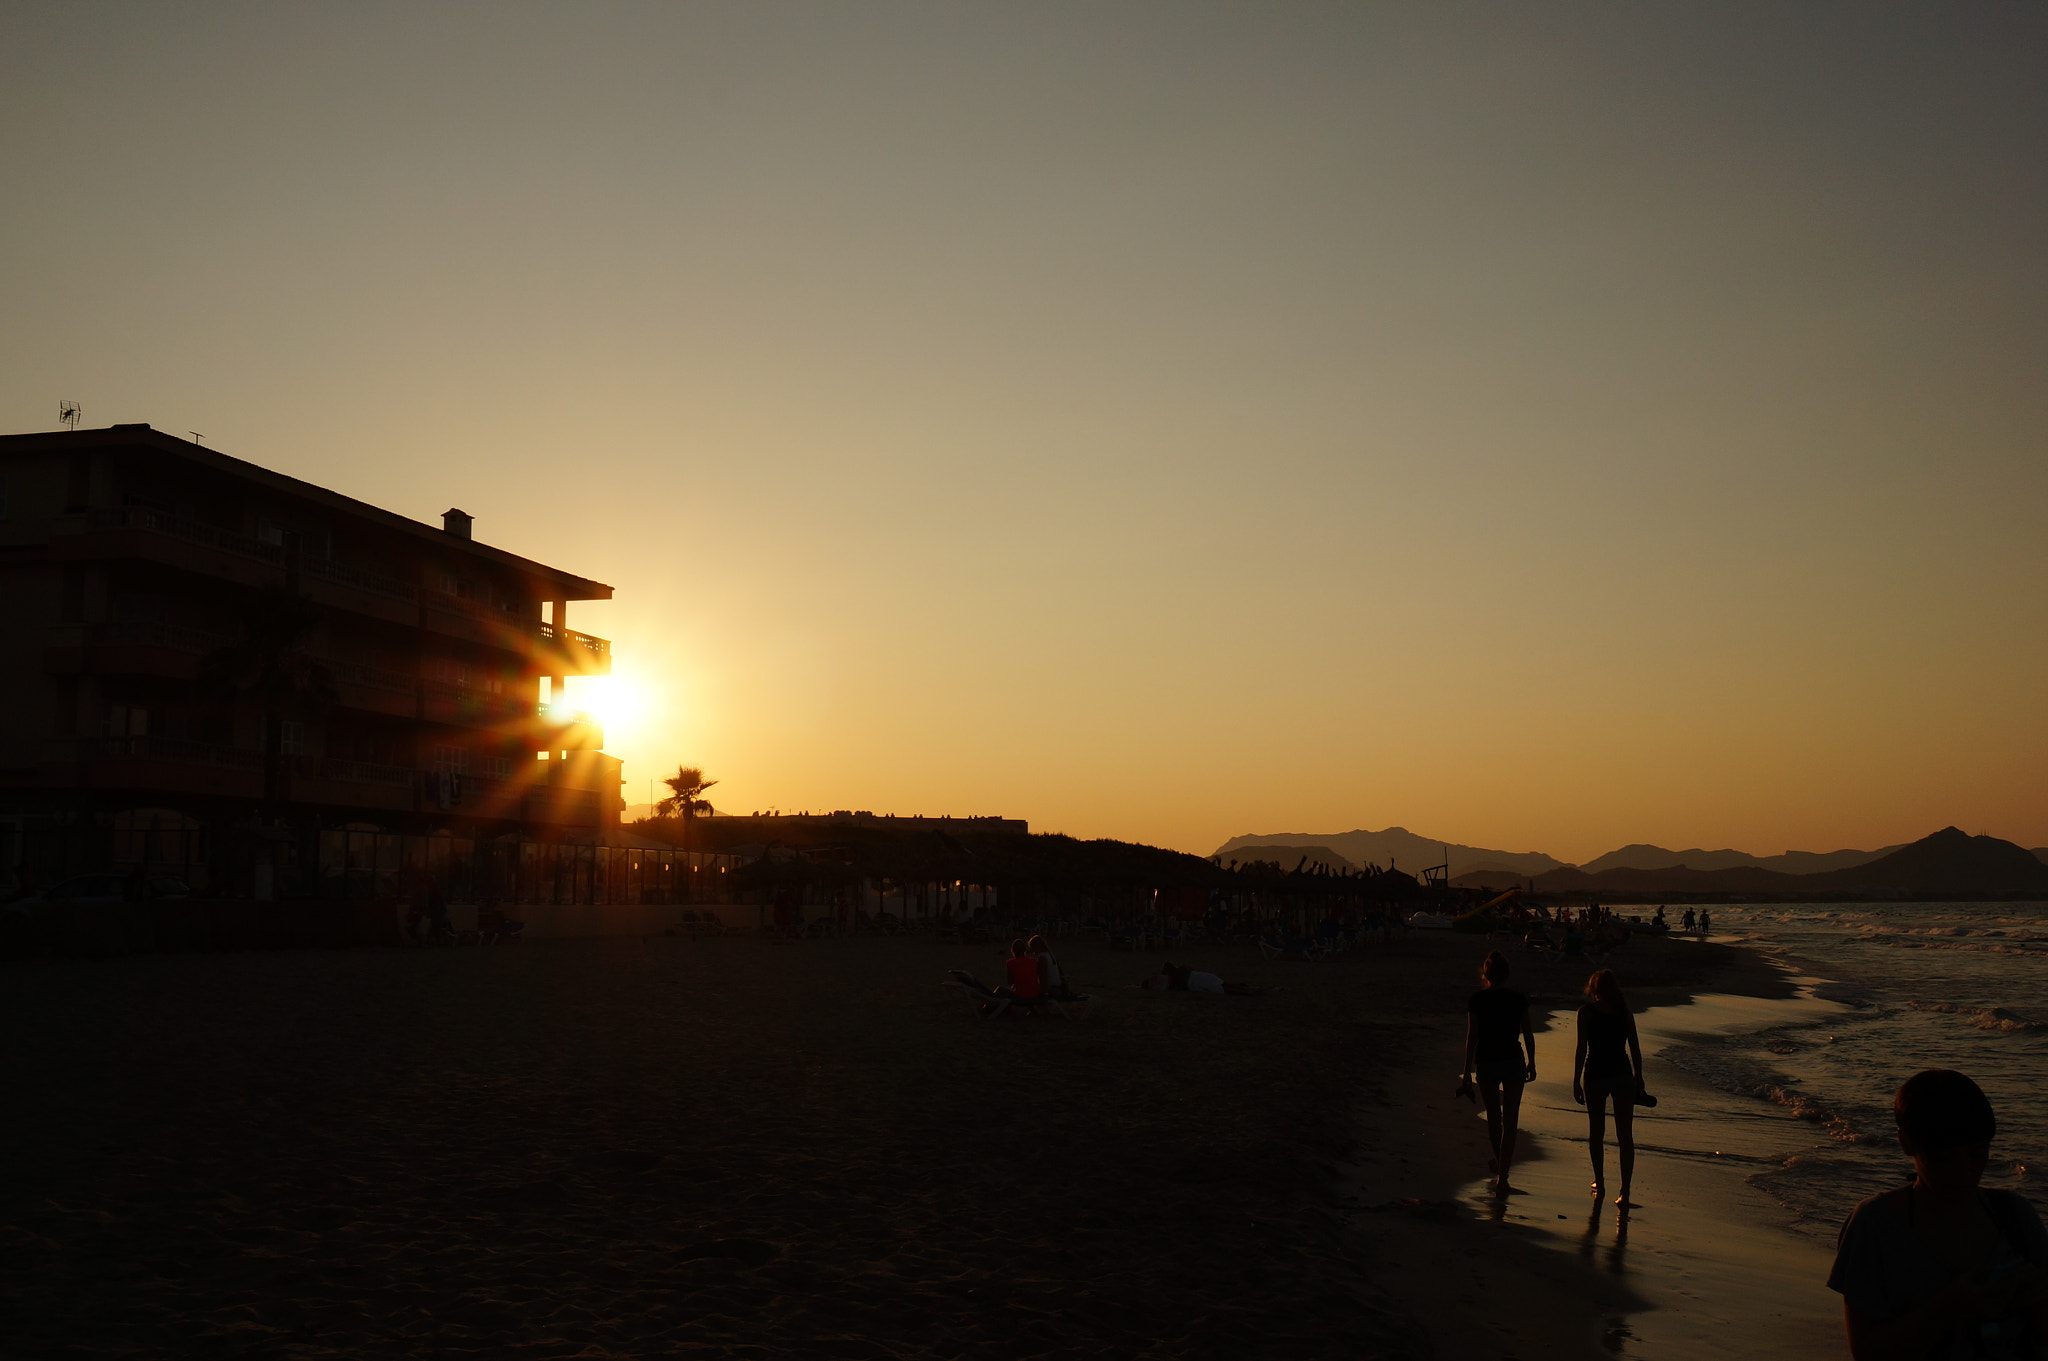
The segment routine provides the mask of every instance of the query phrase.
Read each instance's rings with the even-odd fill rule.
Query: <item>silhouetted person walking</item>
[[[1590,976],[1584,988],[1585,1001],[1577,1012],[1577,1038],[1574,1060],[1573,1096],[1588,1109],[1588,1146],[1593,1174],[1592,1191],[1596,1197],[1604,1195],[1604,1145],[1607,1108],[1611,1101],[1621,1174],[1621,1188],[1615,1204],[1629,1208],[1635,1153],[1632,1131],[1633,1113],[1637,1095],[1642,1089],[1642,1055],[1635,1022],[1612,970],[1602,968]]]
[[[1497,1195],[1514,1192],[1508,1177],[1518,1130],[1519,1112],[1524,1084],[1536,1078],[1535,1050],[1527,996],[1507,986],[1510,970],[1508,959],[1497,950],[1486,955],[1481,972],[1485,986],[1468,999],[1468,1027],[1460,1092],[1469,1091],[1476,1073],[1479,1093],[1485,1107],[1489,1141],[1493,1155],[1489,1168],[1494,1174],[1492,1188]]]

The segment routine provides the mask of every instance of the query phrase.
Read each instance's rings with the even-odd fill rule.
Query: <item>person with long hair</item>
[[[1630,1193],[1635,1157],[1632,1124],[1637,1095],[1643,1090],[1641,1050],[1636,1025],[1612,969],[1602,968],[1591,975],[1584,988],[1585,1001],[1578,1010],[1573,1086],[1574,1099],[1587,1108],[1589,1122],[1588,1145],[1593,1175],[1592,1190],[1595,1196],[1604,1195],[1604,1146],[1607,1109],[1611,1101],[1621,1174],[1621,1188],[1615,1203],[1625,1208],[1631,1206]]]
[[[1528,996],[1508,986],[1510,967],[1506,956],[1496,949],[1488,954],[1480,967],[1484,986],[1467,1000],[1468,1024],[1460,1093],[1469,1095],[1476,1075],[1486,1114],[1494,1192],[1503,1195],[1515,1192],[1508,1179],[1518,1129],[1520,1104],[1525,1083],[1536,1080],[1536,1058]]]

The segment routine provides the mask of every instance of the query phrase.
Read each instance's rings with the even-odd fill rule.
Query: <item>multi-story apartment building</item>
[[[567,676],[609,673],[609,643],[567,627],[569,602],[610,598],[610,587],[476,541],[468,515],[450,509],[438,529],[137,424],[0,438],[0,594],[13,621],[0,647],[0,889],[86,870],[166,867],[208,894],[264,898],[331,895],[367,874],[389,880],[400,845],[429,869],[508,843],[530,862],[536,849],[602,845],[618,825],[620,772],[595,723],[561,704]]]

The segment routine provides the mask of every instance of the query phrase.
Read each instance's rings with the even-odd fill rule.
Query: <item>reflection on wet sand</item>
[[[1609,1274],[1619,1277],[1627,1276],[1626,1259],[1630,1214],[1627,1208],[1617,1208],[1614,1217],[1614,1236],[1605,1253],[1605,1267]],[[1590,1265],[1596,1262],[1605,1206],[1600,1200],[1594,1200],[1579,1247],[1579,1255]]]

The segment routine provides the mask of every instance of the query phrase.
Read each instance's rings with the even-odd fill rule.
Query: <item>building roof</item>
[[[418,539],[442,551],[460,551],[507,568],[548,579],[553,598],[576,600],[612,599],[613,587],[446,531],[443,527],[420,522],[314,484],[158,431],[144,423],[116,425],[102,429],[0,435],[0,453],[59,452],[71,449],[112,448],[143,445],[183,460],[199,468],[263,486],[271,490],[378,524],[382,528]]]

